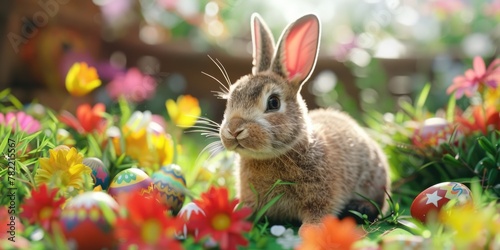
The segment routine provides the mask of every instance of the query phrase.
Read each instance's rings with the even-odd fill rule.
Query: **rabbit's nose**
[[[227,131],[232,137],[237,138],[245,129],[243,125],[245,123],[243,119],[239,117],[235,117],[230,120],[228,125],[227,127]]]
[[[241,129],[238,129],[235,131],[234,132],[229,129],[228,130],[229,133],[235,138],[242,133],[244,129],[240,128]]]

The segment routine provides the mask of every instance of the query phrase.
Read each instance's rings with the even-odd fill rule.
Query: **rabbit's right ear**
[[[270,68],[275,49],[275,44],[273,36],[269,29],[262,19],[258,13],[253,13],[251,20],[252,37],[253,51],[253,64],[252,73],[256,74],[259,72],[265,71]]]

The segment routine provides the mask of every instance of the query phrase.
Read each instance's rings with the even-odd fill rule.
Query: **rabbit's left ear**
[[[275,52],[275,45],[273,36],[269,29],[265,23],[262,19],[259,14],[255,13],[252,16],[251,26],[252,34],[253,56],[253,64],[252,73],[255,74],[259,72],[265,71],[270,69],[271,65],[272,58]]]
[[[300,86],[309,78],[315,66],[318,54],[320,33],[320,25],[317,15],[310,14],[300,18],[288,26],[283,32],[278,43],[278,46],[272,67],[273,71],[287,79],[291,84],[296,85],[298,90],[300,90]]]

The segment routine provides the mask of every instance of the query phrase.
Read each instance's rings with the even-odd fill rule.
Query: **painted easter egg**
[[[158,192],[160,196],[160,201],[164,204],[170,207],[174,214],[177,214],[181,208],[184,202],[185,198],[186,182],[184,177],[179,166],[174,164],[172,164],[165,166],[161,167],[158,171],[153,173],[151,177],[155,188]]]
[[[196,237],[198,233],[198,229],[194,228],[188,228],[187,223],[193,216],[205,216],[205,212],[197,205],[193,202],[191,202],[182,207],[177,216],[183,220],[184,224],[182,227],[182,231],[180,232],[176,232],[176,237],[179,239],[186,239],[189,235],[193,235]]]
[[[124,170],[120,172],[114,177],[109,186],[108,193],[112,196],[116,198],[119,194],[124,193],[130,193],[134,191],[138,191],[142,193],[147,193],[151,192],[152,188],[152,180],[144,171],[137,168],[130,168]]]
[[[92,177],[94,181],[94,187],[101,186],[101,188],[105,190],[108,189],[110,182],[110,175],[109,171],[102,161],[100,159],[93,157],[90,157],[83,159],[83,164],[91,168],[92,170]]]
[[[118,213],[119,207],[116,201],[110,196],[103,192],[87,192],[78,195],[68,201],[61,214],[61,219],[62,229],[69,244],[75,244],[75,249],[115,249],[117,241],[114,235],[115,223],[115,219]]]
[[[454,182],[444,182],[432,186],[426,189],[419,194],[414,200],[410,208],[410,210],[412,217],[421,221],[424,222],[426,221],[428,216],[431,212],[436,213],[446,204],[451,200],[457,200],[457,205],[464,204],[472,200],[471,192],[469,188],[464,185],[460,183]]]

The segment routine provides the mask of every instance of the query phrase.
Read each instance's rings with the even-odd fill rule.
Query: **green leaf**
[[[454,95],[452,95],[449,100],[448,103],[446,113],[446,120],[451,123],[454,121],[455,111],[456,103],[456,99]]]
[[[459,161],[454,157],[449,154],[445,154],[443,158],[443,162],[448,165],[456,167],[461,167],[463,166],[461,162]]]
[[[496,169],[491,169],[488,174],[488,184],[490,185],[494,185],[496,182],[498,176],[498,172],[500,172]]]
[[[8,150],[5,150],[6,147],[10,138],[11,131],[9,130],[7,130],[7,134],[5,135],[4,136],[4,137],[1,143],[0,144],[0,152],[5,152]]]
[[[277,187],[275,186],[282,185],[291,185],[295,183],[289,182],[285,182],[279,179],[278,179],[266,193],[264,196],[265,197],[266,197]]]
[[[419,119],[421,119],[423,115],[423,111],[424,105],[430,92],[431,86],[430,82],[429,84],[428,82],[424,87],[420,93],[419,97],[417,98],[416,107],[416,117]]]
[[[0,94],[0,100],[4,99],[6,97],[10,94],[10,89],[8,88],[6,89],[1,91]]]
[[[11,95],[9,95],[8,98],[11,103],[17,108],[15,109],[21,110],[23,109],[23,105],[22,104],[15,96]]]
[[[92,135],[88,135],[87,138],[89,146],[89,155],[96,156],[94,157],[102,158],[102,155],[101,148],[99,145],[99,144],[96,139]]]
[[[273,198],[265,205],[258,211],[254,220],[254,224],[258,222],[262,217],[269,209],[272,206],[285,194],[283,193],[281,193]]]
[[[488,152],[493,155],[497,154],[496,153],[496,149],[495,148],[487,138],[483,136],[482,136],[478,138],[478,142],[481,148],[487,152]]]

